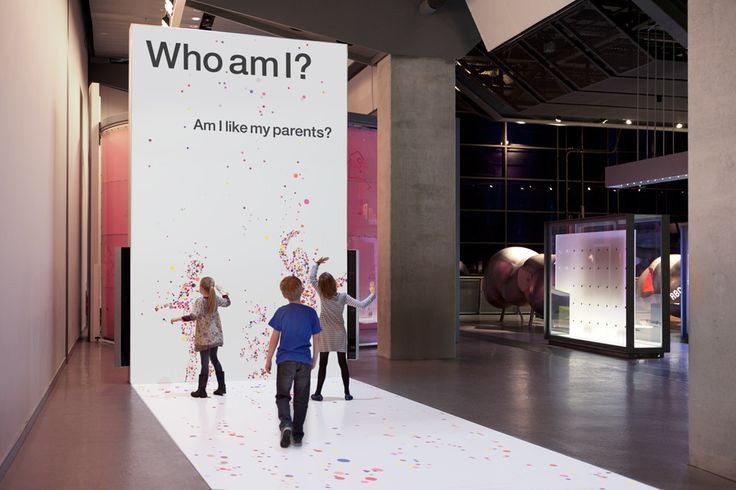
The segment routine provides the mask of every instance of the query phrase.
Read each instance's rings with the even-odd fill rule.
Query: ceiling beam
[[[556,22],[550,22],[550,26],[558,33],[569,42],[589,61],[610,77],[615,75],[618,73],[596,53],[579,38],[575,37],[573,33],[568,32],[569,28]]]
[[[671,2],[660,0],[633,0],[634,3],[647,15],[651,18],[680,45],[687,49],[688,45],[687,28],[687,13],[680,10]]]
[[[512,108],[507,106],[506,102],[495,100],[495,94],[473,76],[467,73],[463,67],[457,67],[456,72],[456,84],[460,93],[471,101],[495,120],[500,120],[504,117],[501,112],[508,114],[516,111]]]
[[[546,57],[540,54],[524,40],[523,39],[519,41],[518,45],[538,63],[542,67],[565,87],[571,92],[583,87],[578,87],[569,79],[565,76],[563,72],[552,63],[548,61]]]
[[[645,58],[645,62],[649,62],[653,59],[648,51],[644,49],[636,38],[622,26],[603,9],[593,1],[589,1],[589,5],[601,15],[610,25],[614,27],[626,38],[633,44],[634,44],[641,54],[643,54]]]

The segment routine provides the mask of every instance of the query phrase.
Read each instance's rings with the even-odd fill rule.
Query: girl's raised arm
[[[371,304],[375,300],[376,296],[374,292],[364,299],[365,300],[360,301],[356,299],[349,295],[346,295],[346,304],[358,308],[364,308]]]
[[[371,282],[369,288],[370,293],[368,297],[361,301],[358,300],[349,295],[346,294],[346,304],[347,304],[356,308],[364,308],[371,304],[375,299],[376,297],[374,284],[375,283]]]
[[[309,284],[316,289],[318,289],[318,270],[320,263],[321,262],[316,262],[311,266],[308,281],[309,279]]]

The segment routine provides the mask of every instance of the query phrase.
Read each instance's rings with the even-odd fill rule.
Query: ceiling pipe
[[[423,15],[429,15],[433,14],[438,10],[445,4],[447,0],[422,0],[419,6],[419,12]]]

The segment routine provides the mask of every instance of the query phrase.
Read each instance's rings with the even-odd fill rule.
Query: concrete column
[[[733,296],[736,289],[736,249],[734,240],[736,225],[736,156],[733,145],[736,128],[736,65],[732,60],[736,49],[736,4],[733,0],[689,0],[688,10],[689,184],[690,274],[689,442],[690,464],[736,481],[736,348],[736,326],[734,322]]]
[[[378,291],[379,311],[378,352],[380,356],[395,359],[433,359],[454,357],[457,315],[456,295],[458,268],[457,244],[454,62],[440,59],[388,56],[378,64],[378,240],[379,280]]]

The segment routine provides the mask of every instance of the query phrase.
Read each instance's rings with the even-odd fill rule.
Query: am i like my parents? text
[[[329,138],[332,131],[330,127],[319,128],[315,127],[307,128],[300,127],[259,125],[253,124],[250,125],[232,120],[204,121],[198,118],[193,126],[193,130],[198,131],[206,131],[231,133],[250,134],[273,138],[289,136],[311,138]]]

